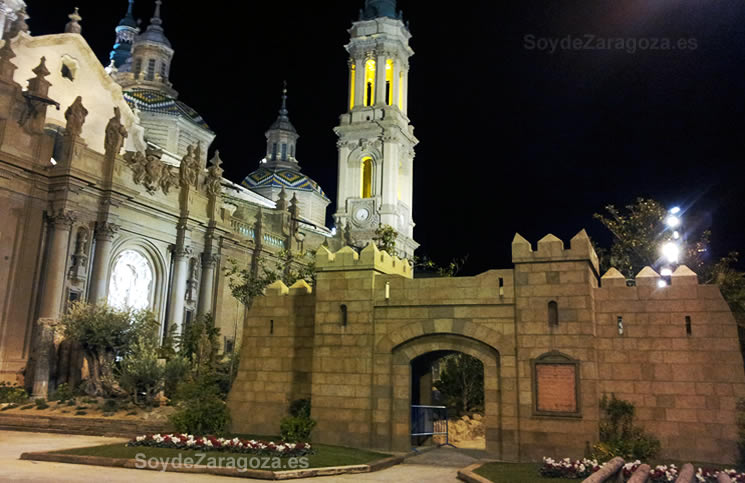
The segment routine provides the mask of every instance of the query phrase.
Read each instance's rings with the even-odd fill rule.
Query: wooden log
[[[691,463],[686,463],[680,470],[678,478],[676,479],[676,483],[694,483],[695,479],[695,469]]]
[[[647,464],[641,464],[637,469],[632,475],[628,482],[629,483],[646,483],[650,472],[652,468]]]
[[[583,481],[583,483],[603,483],[613,478],[621,469],[625,463],[624,459],[620,457],[616,457],[606,463],[596,472]]]

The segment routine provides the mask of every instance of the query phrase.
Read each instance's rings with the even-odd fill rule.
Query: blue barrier
[[[449,429],[447,412],[447,408],[443,406],[411,405],[411,437],[434,436],[445,435],[445,442],[437,446],[449,446],[455,448],[455,446],[449,442]]]

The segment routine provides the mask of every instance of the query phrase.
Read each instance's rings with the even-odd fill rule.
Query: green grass
[[[137,454],[144,454],[148,458],[154,457],[159,458],[175,457],[180,453],[185,457],[191,454],[201,453],[206,454],[206,458],[213,456],[226,456],[232,454],[227,452],[214,452],[172,449],[168,448],[132,447],[126,446],[122,443],[60,451],[54,453],[130,459],[135,459]],[[309,456],[310,468],[367,464],[385,458],[391,455],[364,450],[343,447],[322,445],[312,445],[315,454]],[[234,453],[237,455],[251,457],[251,454]]]
[[[475,473],[496,483],[513,483],[517,482],[522,483],[547,483],[551,482],[558,483],[576,483],[582,480],[577,479],[555,478],[545,478],[540,475],[539,470],[541,465],[533,463],[487,463],[475,471]]]

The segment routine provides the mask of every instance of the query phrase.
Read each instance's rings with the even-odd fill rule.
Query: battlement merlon
[[[386,251],[379,250],[374,243],[370,243],[358,254],[352,247],[347,246],[334,253],[330,252],[326,247],[320,247],[316,255],[316,268],[318,272],[371,270],[383,274],[400,276],[411,279],[413,278],[413,270],[408,260],[389,255]]]
[[[512,263],[533,263],[587,260],[593,267],[595,272],[599,274],[599,260],[589,237],[584,229],[571,239],[570,248],[566,249],[563,241],[552,234],[547,235],[538,242],[538,249],[534,251],[530,242],[517,233],[512,243]]]
[[[680,265],[675,271],[670,278],[670,284],[675,287],[686,286],[694,286],[699,285],[698,275],[685,265]],[[656,287],[663,291],[665,287],[658,287],[659,281],[664,279],[652,268],[648,266],[642,269],[635,277],[635,286],[640,287]],[[625,276],[615,268],[610,268],[601,278],[601,288],[616,287],[627,287],[627,280]]]

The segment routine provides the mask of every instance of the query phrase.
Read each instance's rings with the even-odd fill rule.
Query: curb
[[[61,434],[73,434],[91,436],[125,437],[130,438],[141,434],[171,432],[171,427],[166,423],[150,422],[134,420],[127,420],[112,418],[77,418],[69,416],[38,416],[10,414],[0,414],[0,430]]]
[[[22,460],[78,464],[135,469],[141,469],[164,472],[191,473],[268,480],[287,480],[312,477],[366,473],[379,471],[400,464],[408,455],[388,457],[366,465],[358,465],[331,467],[314,468],[298,470],[276,471],[230,468],[223,468],[193,465],[189,466],[158,463],[142,467],[142,462],[132,459],[100,457],[93,456],[73,455],[49,452],[34,452],[32,453],[24,453],[19,457]]]
[[[492,483],[491,481],[483,477],[476,474],[475,471],[486,463],[482,462],[480,463],[476,463],[469,466],[458,471],[457,476],[458,479],[467,483]]]

